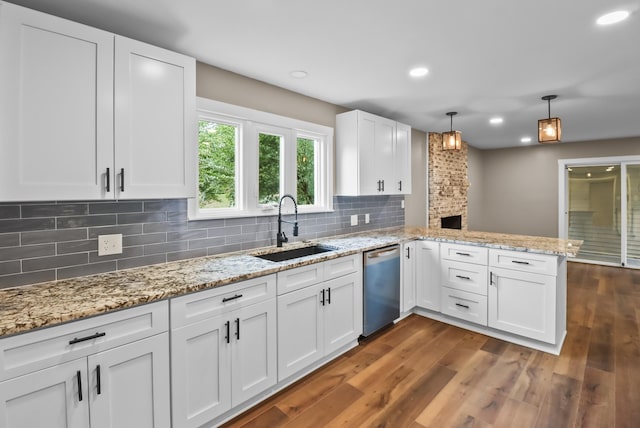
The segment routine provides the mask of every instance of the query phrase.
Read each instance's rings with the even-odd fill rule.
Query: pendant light
[[[550,101],[557,98],[557,95],[546,95],[540,99],[548,101],[548,118],[538,120],[538,126],[539,130],[538,135],[538,139],[539,143],[557,143],[561,141],[561,119],[557,117],[552,118],[550,112]]]
[[[450,116],[451,124],[451,131],[442,133],[442,150],[460,150],[462,141],[461,138],[461,131],[454,131],[452,126],[453,116],[458,114],[455,112],[447,112],[446,115]]]

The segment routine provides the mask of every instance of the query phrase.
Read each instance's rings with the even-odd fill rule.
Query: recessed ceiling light
[[[415,67],[409,71],[410,76],[418,78],[419,77],[423,77],[427,75],[429,71],[426,67]]]
[[[532,140],[532,138],[530,137],[522,137],[520,141],[523,143],[530,143]]]
[[[619,11],[615,11],[601,16],[597,19],[596,23],[599,25],[608,25],[617,23],[622,21],[626,19],[629,15],[628,11],[621,10]]]
[[[499,117],[494,117],[489,120],[490,124],[496,125],[498,124],[502,124],[503,122],[503,118]]]
[[[300,79],[307,77],[308,73],[306,71],[302,70],[296,70],[290,72],[290,76],[295,78]]]

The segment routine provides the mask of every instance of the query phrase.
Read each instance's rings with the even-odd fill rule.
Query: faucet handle
[[[283,231],[282,234],[281,242],[288,242],[288,239],[285,233]]]

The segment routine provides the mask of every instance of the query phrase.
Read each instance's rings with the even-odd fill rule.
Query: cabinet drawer
[[[444,314],[478,324],[487,326],[487,297],[475,294],[453,289],[446,287],[442,287],[441,298],[441,310]]]
[[[448,260],[441,260],[441,273],[442,283],[444,286],[468,292],[475,293],[486,296],[487,294],[487,280],[488,270],[487,266]]]
[[[256,303],[275,297],[276,289],[276,276],[274,274],[252,279],[175,298],[170,300],[171,316],[171,329],[177,328],[219,315],[230,310]]]
[[[362,271],[362,254],[360,253],[349,256],[341,257],[324,262],[324,280],[328,280],[346,275],[355,272]]]
[[[493,267],[499,267],[526,272],[557,276],[558,259],[556,256],[526,252],[522,252],[502,250],[492,250],[490,252],[490,265]]]
[[[5,338],[0,340],[0,381],[38,370],[108,349],[145,338],[168,330],[169,321],[167,301],[161,301],[73,322]]]
[[[441,259],[453,260],[484,265],[486,265],[488,261],[488,250],[489,249],[477,246],[452,244],[448,243],[441,243]]]
[[[280,295],[312,285],[324,280],[324,263],[317,263],[309,265],[300,267],[280,272],[277,273],[277,294]]]

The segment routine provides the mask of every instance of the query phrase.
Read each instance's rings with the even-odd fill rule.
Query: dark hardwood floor
[[[568,333],[560,356],[555,356],[498,340],[414,315],[400,322],[228,423],[228,427],[498,427],[617,427],[640,427],[640,271],[575,263],[568,263]]]

